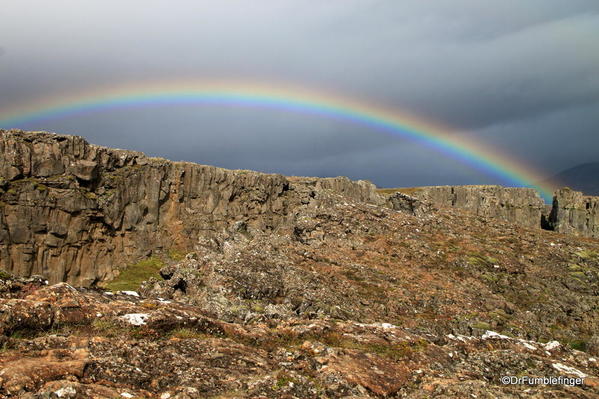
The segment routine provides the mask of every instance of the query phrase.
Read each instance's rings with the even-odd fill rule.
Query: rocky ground
[[[193,253],[175,257],[156,252],[152,255],[164,262],[159,274],[143,282],[135,291],[110,292],[99,287],[76,288],[64,283],[49,286],[42,278],[18,279],[5,274],[0,283],[0,394],[4,397],[43,398],[344,398],[394,397],[417,398],[599,398],[599,312],[599,241],[526,228],[453,209],[442,209],[411,203],[408,213],[332,195],[317,206],[298,207],[276,230],[268,233],[239,222],[201,242]],[[559,377],[582,378],[582,385],[505,385],[502,376]]]

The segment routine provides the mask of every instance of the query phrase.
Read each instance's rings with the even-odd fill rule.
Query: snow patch
[[[138,326],[144,325],[149,317],[149,314],[141,313],[133,313],[131,314],[126,314],[123,316],[121,316],[122,319],[133,325]]]
[[[126,392],[124,392],[120,394],[122,397],[127,398],[132,398],[135,396],[131,394]]]
[[[58,398],[67,397],[72,397],[77,394],[76,390],[72,387],[63,387],[54,392],[54,393]]]
[[[503,335],[493,331],[488,330],[484,333],[486,334],[483,334],[482,339],[487,339],[491,338],[496,339],[510,339],[510,337]]]
[[[132,296],[139,297],[140,295],[135,291],[120,291],[121,294]]]
[[[522,345],[528,349],[532,350],[536,350],[537,348],[529,343],[531,341],[528,341],[520,339],[519,342]]]
[[[470,340],[475,339],[475,337],[460,335],[458,334],[457,336],[452,334],[448,334],[447,337],[452,340],[457,340],[463,342],[465,342]]]
[[[588,376],[584,373],[572,367],[564,365],[560,363],[555,363],[551,365],[558,371],[574,375],[580,378],[584,378]]]
[[[549,351],[560,347],[562,345],[557,341],[551,341],[544,344],[544,348]]]

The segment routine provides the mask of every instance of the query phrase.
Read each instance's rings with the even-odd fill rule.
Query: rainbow
[[[34,122],[66,117],[81,113],[97,112],[126,107],[156,106],[178,104],[193,104],[230,105],[250,107],[271,108],[292,112],[305,113],[335,119],[366,126],[374,130],[410,139],[460,161],[484,173],[500,179],[503,184],[536,188],[545,199],[551,199],[554,188],[551,184],[537,185],[545,180],[542,175],[529,166],[505,154],[498,153],[496,149],[488,147],[446,127],[382,106],[363,103],[321,92],[312,92],[297,87],[264,85],[230,81],[216,82],[183,81],[162,83],[142,84],[135,86],[122,86],[61,97],[55,97],[39,102],[0,111],[0,127],[8,128],[19,127]]]

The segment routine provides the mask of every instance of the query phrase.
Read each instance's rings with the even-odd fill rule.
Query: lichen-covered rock
[[[582,193],[566,188],[556,191],[554,198],[553,207],[549,219],[549,223],[554,230],[562,233],[580,235],[590,237],[599,238],[599,197],[593,196],[586,196]]]
[[[448,207],[453,207],[470,211],[478,215],[506,220],[526,227],[535,228],[541,228],[541,217],[545,208],[544,202],[536,190],[528,188],[522,188],[504,187],[492,185],[476,185],[472,186],[436,186],[418,187],[410,190],[410,196],[429,202],[437,206]]]
[[[184,303],[70,288],[65,285],[49,286],[39,285],[15,291],[27,305],[34,306],[40,302],[53,309],[64,307],[68,302],[86,316],[68,323],[54,321],[51,327],[44,323],[37,325],[21,319],[15,314],[11,324],[27,328],[28,333],[3,335],[3,349],[0,353],[0,396],[8,398],[188,398],[211,397],[262,398],[345,398],[349,397],[372,398],[391,397],[434,398],[492,397],[496,398],[531,397],[590,398],[599,395],[599,364],[596,358],[553,341],[544,343],[533,340],[510,337],[491,331],[473,335],[417,333],[411,328],[385,322],[363,323],[352,320],[309,319],[296,316],[267,322],[227,323],[213,318],[196,307]],[[505,385],[500,378],[505,376],[533,376],[583,378],[583,385]],[[145,315],[143,323],[135,323],[125,315]]]
[[[400,192],[395,192],[397,193],[392,194],[387,198],[387,202],[392,209],[404,212],[406,212],[415,216],[423,216],[429,214],[435,210],[431,203],[411,196]]]

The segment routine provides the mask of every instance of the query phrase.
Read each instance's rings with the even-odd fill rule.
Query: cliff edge
[[[215,234],[240,224],[249,231],[274,231],[293,217],[293,208],[299,206],[319,206],[336,201],[326,193],[335,192],[349,200],[381,202],[373,184],[363,181],[355,182],[343,177],[326,179],[298,178],[240,170],[228,170],[215,167],[148,157],[139,152],[111,149],[89,144],[82,137],[46,133],[0,130],[0,256],[0,268],[21,276],[43,275],[53,283],[61,281],[86,286],[114,277],[120,266],[157,251],[172,249],[189,252],[199,245],[221,245],[211,239]]]

